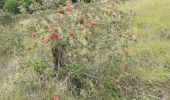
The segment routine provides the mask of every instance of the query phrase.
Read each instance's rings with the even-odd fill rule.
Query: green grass
[[[162,75],[165,77],[170,77],[169,68],[166,70],[165,66],[166,60],[166,58],[169,58],[170,54],[170,47],[169,42],[170,44],[170,39],[167,37],[169,33],[170,29],[170,16],[169,18],[170,12],[170,1],[168,0],[164,0],[163,2],[160,0],[139,0],[135,2],[135,5],[132,4],[134,3],[127,3],[128,7],[134,12],[137,14],[136,15],[133,20],[133,25],[132,30],[134,34],[138,36],[139,41],[136,46],[133,46],[131,52],[135,54],[136,59],[139,59],[140,61],[140,67],[143,67],[150,69],[151,66],[154,69],[152,70],[148,70],[151,72],[146,72],[145,74],[146,76],[151,74],[151,77],[157,75]],[[160,78],[158,77],[158,80],[162,79],[163,80],[165,78]],[[152,78],[156,80],[157,78]],[[170,66],[169,64],[168,67]]]
[[[138,42],[130,47],[129,49],[129,53],[133,59],[134,62],[129,69],[130,70],[129,74],[135,75],[140,79],[137,88],[139,88],[133,91],[138,91],[142,89],[142,91],[145,91],[147,95],[144,96],[145,99],[166,99],[170,98],[169,94],[170,88],[170,82],[169,84],[170,78],[170,43],[170,37],[169,39],[170,31],[170,1],[168,0],[131,0],[121,7],[123,9],[133,11],[131,12],[135,15],[132,19],[132,26],[130,30],[133,34],[137,36],[138,40]],[[140,96],[139,94],[137,97]]]
[[[170,58],[170,37],[169,39],[170,31],[170,2],[169,0],[139,0],[133,1],[135,0],[129,0],[123,7],[122,5],[122,9],[129,10],[131,10],[134,14],[135,15],[132,19],[132,26],[130,30],[132,31],[134,35],[136,35],[138,39],[138,44],[137,42],[134,46],[133,44],[129,49],[130,54],[134,60],[134,64],[130,69],[131,74],[137,75],[143,82],[148,84],[150,81],[151,83],[150,84],[161,84],[161,86],[166,86],[167,84],[167,88],[162,89],[162,88],[156,85],[154,85],[161,89],[161,91],[169,91],[170,85],[167,81],[169,81],[170,77]],[[156,92],[153,87],[153,91],[149,93],[153,95],[155,91]],[[160,96],[157,94],[155,94],[155,96]],[[164,83],[159,83],[162,82]]]

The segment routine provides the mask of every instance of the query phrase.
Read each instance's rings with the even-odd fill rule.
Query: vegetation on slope
[[[3,62],[0,66],[1,69],[0,74],[0,99],[7,100],[13,99],[30,100],[34,99],[39,100],[45,99],[49,100],[58,98],[66,100],[74,100],[95,99],[99,100],[130,99],[169,99],[170,81],[170,52],[169,27],[170,21],[169,15],[170,7],[167,5],[170,4],[170,0],[159,1],[161,0],[145,0],[131,1],[131,0],[122,5],[112,8],[111,4],[81,4],[83,3],[78,4],[72,9],[72,16],[64,15],[67,22],[65,28],[70,26],[69,21],[74,19],[72,30],[79,33],[78,26],[79,28],[79,19],[80,13],[82,10],[87,20],[92,20],[96,22],[94,27],[91,28],[87,27],[83,31],[83,33],[86,38],[69,38],[70,40],[66,50],[69,56],[66,67],[58,70],[55,76],[52,68],[53,64],[53,59],[50,45],[44,45],[40,40],[48,38],[48,34],[45,32],[50,32],[49,23],[54,22],[57,26],[59,28],[58,24],[60,23],[60,13],[56,13],[51,15],[40,12],[35,13],[30,19],[19,22],[13,22],[11,26],[9,24],[1,25],[0,30],[1,47],[1,62]],[[96,33],[97,35],[95,42],[88,43],[88,36],[93,37]],[[31,35],[32,32],[36,32],[40,36],[39,38],[32,36]],[[62,35],[66,32],[57,29],[57,33]],[[129,11],[132,11],[131,18],[129,20]],[[93,47],[94,49],[88,48]]]

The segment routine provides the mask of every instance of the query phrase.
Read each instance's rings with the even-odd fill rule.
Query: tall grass
[[[135,62],[134,63],[131,70],[132,74],[136,75],[140,78],[142,82],[139,83],[147,85],[145,86],[139,85],[139,89],[140,88],[149,93],[148,94],[156,96],[160,98],[161,99],[166,99],[170,98],[168,92],[170,87],[170,83],[168,82],[170,78],[170,72],[169,74],[170,68],[170,64],[167,62],[170,62],[169,58],[170,56],[170,44],[169,46],[170,41],[169,37],[170,25],[170,1],[168,0],[160,1],[162,0],[139,0],[135,1],[131,0],[125,4],[122,9],[131,10],[134,14],[135,15],[132,19],[132,26],[131,31],[136,35],[138,39],[138,43],[134,45],[132,45],[129,51]],[[148,86],[149,84],[153,86],[149,88],[151,89],[151,90],[143,89]]]

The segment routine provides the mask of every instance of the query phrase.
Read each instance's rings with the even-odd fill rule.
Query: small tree
[[[43,69],[45,64],[50,62],[50,64],[46,67],[53,66],[53,70],[57,75],[59,79],[66,77],[68,77],[68,87],[71,88],[71,91],[76,91],[76,94],[81,94],[82,90],[86,93],[92,95],[92,93],[94,88],[98,83],[101,87],[105,87],[105,83],[109,83],[109,86],[113,86],[105,79],[113,80],[110,78],[114,77],[115,68],[127,67],[128,52],[127,48],[128,48],[129,39],[132,38],[132,34],[127,34],[126,29],[129,27],[127,22],[128,17],[126,13],[120,10],[115,9],[111,4],[103,4],[95,3],[85,4],[81,3],[76,5],[72,8],[69,0],[68,0],[66,6],[61,8],[59,11],[52,16],[50,16],[43,12],[37,13],[41,16],[36,15],[38,17],[33,19],[31,25],[29,33],[32,32],[31,44],[32,42],[37,49],[41,51],[35,51],[43,57],[45,63],[39,64],[34,67],[34,61],[36,65],[36,60],[33,60],[32,65],[27,65],[32,67],[36,70],[39,68]],[[48,54],[47,57],[44,57],[44,53]],[[37,71],[43,71],[42,69]],[[112,88],[111,91],[115,91]]]

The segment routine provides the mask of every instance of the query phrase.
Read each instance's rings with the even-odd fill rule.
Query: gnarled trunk
[[[64,51],[61,45],[62,44],[56,43],[55,47],[52,48],[52,51],[54,59],[53,61],[54,63],[54,71],[57,71],[59,67],[60,68],[63,68],[65,66],[64,62],[65,64],[64,55]]]

